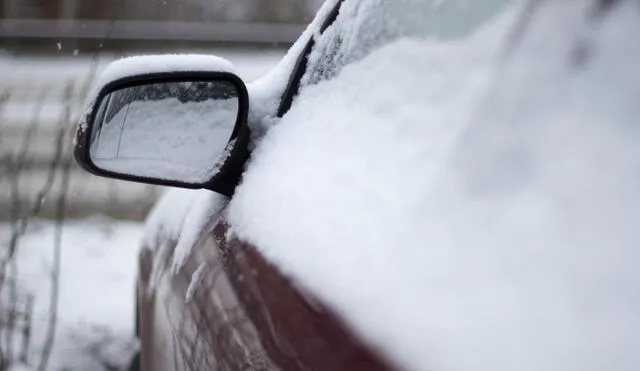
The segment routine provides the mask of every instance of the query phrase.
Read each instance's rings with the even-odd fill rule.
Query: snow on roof
[[[411,370],[456,371],[526,371],[603,370],[634,371],[640,369],[640,276],[636,270],[640,257],[640,132],[637,125],[640,114],[640,43],[640,14],[634,2],[622,3],[595,28],[585,16],[590,2],[545,2],[540,5],[512,54],[506,57],[501,40],[512,40],[513,24],[504,18],[462,42],[408,39],[398,41],[345,68],[336,78],[307,88],[281,122],[266,133],[230,206],[229,217],[235,233],[250,242],[283,271],[319,295],[359,333],[397,363]]]

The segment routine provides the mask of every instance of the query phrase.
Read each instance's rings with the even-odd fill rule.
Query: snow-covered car
[[[640,277],[636,267],[640,257],[640,12],[637,1],[589,0],[544,1],[530,0],[328,0],[279,65],[263,78],[245,86],[230,62],[212,56],[184,55],[134,57],[115,62],[102,74],[77,132],[75,157],[87,171],[112,178],[190,189],[169,191],[150,214],[139,265],[138,309],[142,370],[341,370],[528,371],[602,370],[637,371],[640,367]],[[195,86],[208,86],[200,95],[180,94]],[[149,100],[146,91],[162,91]]]

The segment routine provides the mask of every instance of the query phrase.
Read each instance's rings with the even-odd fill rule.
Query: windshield
[[[312,85],[320,81],[330,79],[336,76],[344,66],[362,59],[374,50],[403,37],[416,38],[432,38],[442,40],[460,38],[473,31],[497,14],[512,1],[508,0],[489,0],[481,1],[459,0],[444,1],[438,0],[398,0],[390,1],[368,0],[345,0],[336,20],[323,34],[316,38],[316,44],[309,58],[309,66],[302,82],[303,86]]]

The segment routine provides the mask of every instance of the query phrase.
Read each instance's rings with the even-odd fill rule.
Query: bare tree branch
[[[56,139],[55,152],[48,169],[46,179],[44,184],[37,193],[36,198],[29,211],[24,217],[20,217],[15,222],[15,227],[12,233],[7,252],[0,261],[0,287],[2,287],[6,276],[6,271],[7,265],[13,258],[17,249],[19,240],[25,233],[30,221],[39,214],[46,197],[53,185],[55,178],[56,170],[59,166],[61,160],[66,130],[62,126],[58,131]],[[14,168],[12,164],[12,169]]]
[[[7,166],[10,179],[10,197],[11,201],[10,212],[10,219],[13,225],[12,231],[12,235],[17,237],[12,239],[9,248],[10,253],[16,250],[18,245],[19,221],[22,196],[21,198],[20,176],[25,165],[30,145],[33,137],[37,130],[39,122],[42,103],[43,103],[45,95],[43,91],[39,96],[37,102],[31,121],[23,138],[18,153],[13,156],[7,153]],[[15,330],[18,299],[18,290],[16,278],[18,274],[18,267],[14,259],[10,257],[6,266],[9,272],[2,274],[1,284],[6,282],[6,288],[8,291],[7,315],[7,320],[5,328],[5,336],[6,362],[11,365],[14,360],[14,348],[13,337]]]
[[[17,155],[16,159],[16,163],[17,173],[21,173],[21,172],[25,165],[31,142],[39,127],[40,119],[40,115],[42,110],[42,106],[44,102],[47,92],[43,90],[38,96],[37,103],[33,113],[31,121],[23,138],[22,143],[20,147],[20,151]]]
[[[38,370],[46,371],[55,344],[57,328],[63,230],[66,214],[71,171],[73,161],[71,143],[72,120],[76,119],[74,110],[74,83],[69,81],[64,91],[64,111],[58,122],[54,140],[54,152],[47,165],[44,181],[36,191],[35,199],[25,200],[22,193],[21,176],[29,162],[29,153],[40,124],[40,114],[46,95],[46,91],[39,93],[32,119],[16,151],[4,154],[0,153],[0,177],[8,176],[10,196],[10,216],[12,223],[11,235],[7,246],[0,250],[0,335],[0,371],[7,369],[15,362],[28,363],[34,299],[30,294],[22,302],[17,280],[18,267],[16,259],[21,239],[25,235],[30,223],[42,210],[45,200],[55,186],[60,185],[60,192],[55,201],[55,228],[52,270],[50,274],[51,286],[48,311],[49,317],[47,322],[44,343],[38,362]],[[91,87],[98,67],[99,53],[95,53],[92,59],[89,72],[79,89],[81,95],[86,95]],[[3,110],[10,97],[9,92],[2,92],[0,96],[0,119]],[[105,39],[110,37],[113,26],[113,21]],[[21,335],[20,344],[14,344],[19,333]],[[4,122],[0,121],[0,129]],[[0,144],[2,138],[0,130]]]
[[[17,307],[18,303],[17,274],[17,265],[15,259],[9,263],[8,267],[10,272],[7,279],[8,302],[6,306],[2,309],[6,311],[6,324],[4,328],[6,338],[5,351],[5,362],[10,365],[13,364],[14,356],[13,336],[15,328],[18,309]]]
[[[62,239],[63,227],[66,211],[66,204],[68,192],[71,164],[71,156],[67,156],[63,165],[63,173],[62,178],[61,193],[57,203],[56,212],[56,224],[55,231],[54,252],[51,276],[51,288],[49,308],[49,319],[47,325],[47,331],[43,350],[38,369],[40,371],[45,371],[54,345],[57,325],[60,280]]]
[[[2,120],[3,114],[4,109],[11,96],[9,91],[3,91],[0,95],[0,148],[2,148],[2,128],[4,121]],[[0,180],[7,173],[9,172],[9,166],[8,159],[4,154],[0,159]]]
[[[60,270],[63,226],[66,213],[66,206],[72,158],[70,151],[68,149],[63,156],[62,167],[62,173],[60,193],[56,205],[56,224],[54,240],[54,251],[51,278],[51,288],[49,306],[49,318],[47,324],[47,329],[43,348],[38,369],[40,371],[46,370],[55,341],[58,311]],[[60,128],[64,138],[68,138],[71,119],[71,115],[73,91],[73,86],[70,82],[65,92],[65,111],[62,119]],[[65,144],[63,140],[61,147]],[[67,148],[70,146],[63,146]]]
[[[30,293],[27,297],[23,318],[22,337],[22,344],[20,350],[19,361],[24,364],[27,364],[30,345],[32,324],[32,320],[34,307],[34,297]]]

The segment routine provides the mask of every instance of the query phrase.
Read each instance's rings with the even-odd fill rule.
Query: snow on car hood
[[[636,270],[640,257],[640,75],[639,12],[635,2],[624,2],[595,27],[584,16],[589,1],[542,2],[518,40],[511,22],[503,20],[461,42],[407,39],[398,41],[345,68],[337,78],[306,89],[279,125],[272,128],[254,153],[243,181],[230,205],[229,217],[235,233],[255,246],[286,273],[316,293],[351,324],[356,331],[400,365],[413,370],[452,371],[528,371],[603,370],[634,371],[640,369],[640,276]],[[509,54],[497,43],[504,40],[517,41]]]

